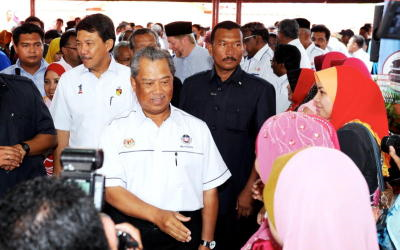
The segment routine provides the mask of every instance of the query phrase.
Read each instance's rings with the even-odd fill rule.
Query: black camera
[[[381,148],[385,153],[389,153],[389,146],[393,146],[396,152],[396,154],[400,155],[400,135],[393,134],[393,135],[383,137],[381,143]]]
[[[63,167],[63,171],[61,174],[62,177],[65,177],[78,184],[86,194],[93,198],[94,205],[98,211],[101,211],[104,201],[104,192],[105,176],[98,174],[96,174],[96,170],[102,167],[104,156],[102,149],[87,149],[67,148],[63,150],[61,157],[61,163]]]

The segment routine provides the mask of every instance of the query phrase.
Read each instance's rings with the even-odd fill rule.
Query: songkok
[[[306,19],[304,18],[297,18],[295,19],[299,25],[299,28],[309,29],[310,30],[311,23]]]
[[[177,22],[173,22],[166,25],[165,26],[165,30],[167,37],[172,36],[177,36],[181,35],[190,34],[192,33],[192,23],[190,22],[179,21]]]

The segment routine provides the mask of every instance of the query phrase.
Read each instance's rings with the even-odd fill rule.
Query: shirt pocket
[[[189,184],[191,183],[197,186],[202,184],[202,176],[204,167],[204,155],[202,152],[198,152],[187,150],[179,150],[175,151],[165,152],[172,155],[170,159],[174,162],[172,162],[172,171],[175,176],[179,176],[179,181],[184,184]]]
[[[227,108],[225,123],[225,125],[226,129],[234,131],[238,131],[243,132],[247,131],[251,122],[252,113],[249,108],[235,106],[237,107],[231,107]]]

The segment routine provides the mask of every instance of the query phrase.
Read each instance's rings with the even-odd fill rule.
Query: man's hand
[[[243,217],[247,217],[252,213],[253,207],[253,201],[251,188],[249,188],[245,187],[239,195],[238,197],[236,209],[238,214],[238,217],[245,216]]]
[[[23,155],[19,149],[18,149],[14,146],[0,146],[0,168],[1,168],[7,171],[10,171],[18,167],[19,167],[22,162],[23,158]]]
[[[21,164],[26,154],[26,152],[23,148],[21,144],[17,144],[13,146],[12,147],[14,148],[18,150],[19,150],[19,151],[21,154],[22,155],[21,162]]]
[[[395,162],[397,166],[399,169],[400,171],[400,159],[398,155],[397,155],[395,150],[393,146],[389,146],[389,153],[392,158]]]
[[[191,233],[189,229],[184,226],[182,222],[186,222],[190,220],[190,217],[186,217],[181,214],[177,212],[173,212],[164,210],[160,210],[157,214],[157,219],[156,217],[155,223],[161,230],[172,237],[181,242],[189,242],[191,239]]]
[[[264,185],[264,183],[260,180],[262,179],[257,179],[256,183],[255,181],[252,187],[252,197],[253,199],[263,201],[263,196],[262,196]]]

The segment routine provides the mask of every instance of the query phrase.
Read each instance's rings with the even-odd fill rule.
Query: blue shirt
[[[2,51],[0,51],[0,70],[2,70],[10,66],[11,64],[10,60],[6,54]]]
[[[179,78],[183,82],[187,78],[199,72],[200,72],[212,69],[213,65],[212,57],[211,59],[208,51],[204,48],[197,46],[195,46],[191,52],[187,57],[181,58],[175,56],[173,59],[174,64],[176,69],[175,76]]]
[[[42,57],[40,68],[33,74],[33,75],[27,72],[21,67],[21,66],[19,58],[16,63],[16,64],[10,66],[0,72],[1,73],[12,75],[17,75],[15,71],[16,71],[17,68],[20,69],[20,75],[28,78],[32,80],[40,92],[41,96],[45,96],[44,83],[44,77],[48,64]]]

